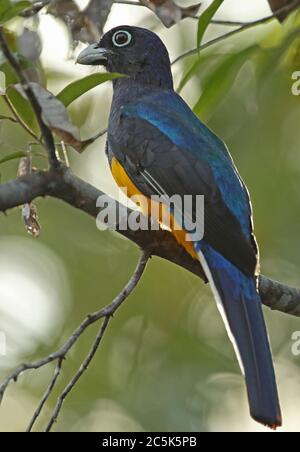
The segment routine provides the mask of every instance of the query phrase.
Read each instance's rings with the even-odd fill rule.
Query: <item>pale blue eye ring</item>
[[[112,42],[115,47],[123,47],[127,46],[131,43],[132,39],[132,37],[131,33],[125,30],[119,30],[114,34],[112,38]]]

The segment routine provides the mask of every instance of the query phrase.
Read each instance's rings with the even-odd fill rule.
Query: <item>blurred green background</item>
[[[172,264],[153,258],[141,283],[111,322],[101,347],[88,371],[67,399],[55,430],[63,431],[266,431],[249,418],[244,384],[231,346],[209,289],[197,278]],[[177,88],[184,74],[192,75],[180,93],[207,124],[225,140],[250,191],[255,214],[255,230],[260,245],[263,274],[295,286],[299,285],[300,266],[299,247],[300,201],[299,185],[300,175],[300,96],[292,96],[292,74],[300,69],[300,15],[294,14],[282,26],[276,21],[242,33],[211,48],[198,56],[188,58],[173,66]],[[0,357],[1,379],[19,363],[39,358],[58,348],[87,314],[109,303],[130,277],[137,261],[138,251],[134,245],[111,232],[100,232],[92,219],[57,200],[45,199],[36,201],[43,234],[36,240],[26,234],[19,208],[0,216],[0,330],[6,334],[7,354]],[[284,418],[284,431],[300,431],[300,357],[292,356],[292,333],[300,329],[298,319],[265,310],[273,351]],[[57,93],[68,83],[92,72],[90,68],[76,67],[70,56],[67,33],[63,25],[51,17],[41,14],[39,29],[43,44],[42,62],[50,91]],[[17,431],[24,430],[55,368],[50,365],[38,371],[28,372],[9,388],[0,409],[0,431]],[[187,20],[167,31],[150,11],[141,8],[115,4],[105,29],[124,23],[147,26],[159,33],[169,48],[172,58],[195,45],[197,21]],[[90,137],[106,125],[112,90],[109,82],[78,99],[69,109],[73,122],[79,126],[83,137]],[[68,150],[71,167],[76,174],[112,195],[117,196],[117,189],[110,175],[104,154],[105,139],[98,141],[81,156]],[[62,377],[37,426],[41,430],[54,406],[57,396],[77,369],[88,350],[96,332],[92,327],[81,339],[64,364]],[[217,17],[235,20],[251,20],[269,14],[267,2],[262,0],[242,2],[227,0]],[[8,153],[27,149],[28,136],[19,126],[0,120],[0,157]],[[17,161],[0,165],[1,182],[14,178],[17,170]],[[225,27],[211,26],[206,40],[229,30]],[[14,32],[21,33],[24,21],[18,20],[9,24]],[[38,26],[30,18],[24,25],[33,29]],[[42,168],[45,164],[42,159],[35,159],[34,165]],[[3,115],[6,107],[0,98],[0,111]]]

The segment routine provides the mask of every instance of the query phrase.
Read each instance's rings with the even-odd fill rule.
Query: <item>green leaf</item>
[[[30,104],[17,90],[15,86],[8,86],[7,94],[18,114],[21,118],[33,131],[38,132],[39,129],[37,125],[34,113]]]
[[[280,44],[275,47],[267,47],[263,46],[258,63],[256,66],[256,73],[258,81],[258,87],[262,87],[271,77],[274,77],[274,71],[279,70],[283,64],[288,74],[291,73],[298,67],[298,47],[300,44],[299,28],[297,28],[292,30],[292,32],[286,36],[284,36]]]
[[[7,28],[3,27],[2,29],[2,33],[4,36],[10,49],[12,52],[16,52],[17,50],[17,34],[11,30],[10,30]],[[3,52],[0,51],[0,65],[2,65],[7,61],[3,53]]]
[[[214,54],[205,53],[193,60],[193,62],[183,75],[178,86],[177,91],[179,93],[181,92],[184,87],[190,80],[193,76],[197,75],[199,69],[200,71],[201,69],[201,74],[206,71],[208,70],[209,64],[217,58],[220,57],[218,56],[220,55],[212,53]]]
[[[202,13],[199,19],[198,25],[197,38],[197,47],[199,48],[200,46],[205,33],[213,17],[219,8],[222,4],[224,0],[214,0],[210,6]]]
[[[10,0],[1,0],[0,5],[0,21],[2,17],[2,16],[11,6]]]
[[[200,98],[193,109],[195,114],[200,117],[208,119],[211,113],[223,99],[232,86],[240,69],[252,55],[260,49],[259,45],[254,45],[248,48],[247,48],[242,51],[232,55],[225,59],[209,77],[204,82],[204,86],[202,94]]]
[[[73,82],[64,88],[56,97],[67,107],[74,101],[81,96],[93,88],[107,81],[110,81],[122,77],[126,77],[120,74],[114,73],[99,73],[97,74],[93,74]]]
[[[19,1],[15,3],[8,2],[8,6],[7,8],[7,4],[6,0],[5,0],[5,4],[6,8],[2,10],[2,15],[1,12],[1,8],[0,11],[0,23],[4,23],[12,19],[17,16],[28,7],[32,6],[31,2],[26,0]]]
[[[18,159],[20,159],[28,155],[26,152],[16,152],[5,156],[1,159],[0,160],[0,165],[7,162]]]

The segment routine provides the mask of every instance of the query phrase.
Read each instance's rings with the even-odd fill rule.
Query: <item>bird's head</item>
[[[81,52],[77,59],[77,63],[85,65],[101,65],[106,67],[109,72],[117,72],[144,83],[168,88],[172,88],[173,84],[168,51],[162,41],[155,33],[143,28],[128,26],[120,26],[111,30],[104,35],[98,44],[92,44]]]

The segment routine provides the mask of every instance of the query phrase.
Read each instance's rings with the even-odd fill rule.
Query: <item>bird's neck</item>
[[[163,89],[173,89],[173,80],[170,63],[169,59],[158,58],[158,62],[156,59],[154,62],[146,60],[138,66],[130,65],[126,69],[124,73],[129,75],[129,79],[132,83],[136,83]],[[121,83],[122,85],[122,81],[116,80],[114,84],[117,85]]]
[[[112,107],[117,109],[126,104],[130,102],[136,101],[145,95],[150,94],[156,91],[161,89],[166,90],[168,89],[173,90],[173,82],[172,77],[168,82],[163,84],[149,83],[145,83],[145,80],[138,77],[127,77],[125,78],[120,78],[113,81],[113,86],[114,90]]]

